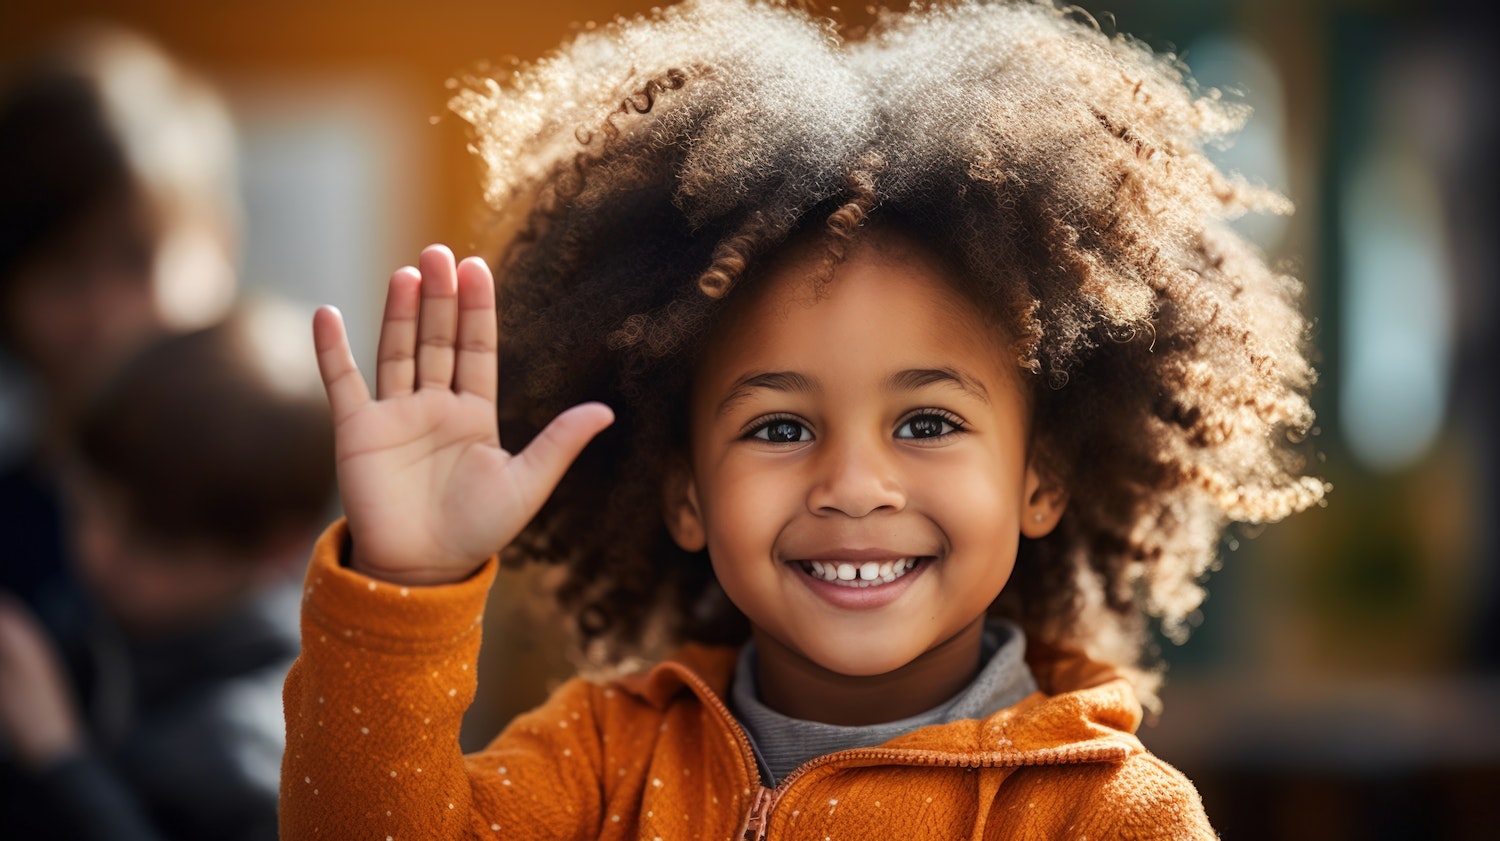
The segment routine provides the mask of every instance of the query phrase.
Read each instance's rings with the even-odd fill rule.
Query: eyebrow
[[[883,384],[885,390],[898,391],[914,391],[932,384],[950,384],[989,405],[990,399],[987,390],[979,380],[954,368],[945,367],[929,369],[910,369],[897,372],[888,377]]]
[[[719,405],[716,414],[721,416],[751,395],[754,390],[763,388],[776,391],[810,393],[821,390],[816,383],[804,375],[794,372],[765,372],[745,375],[736,381],[725,398]]]
[[[949,384],[967,393],[989,406],[990,400],[987,390],[979,380],[956,369],[946,368],[908,369],[893,373],[883,381],[882,388],[887,391],[913,391],[935,384]],[[822,389],[815,381],[797,372],[781,371],[748,374],[737,380],[718,407],[716,414],[721,416],[746,399],[758,388],[784,392],[815,393]]]

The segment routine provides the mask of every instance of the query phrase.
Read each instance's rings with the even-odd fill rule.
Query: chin
[[[812,649],[804,648],[799,649],[803,656],[821,668],[848,677],[873,677],[893,672],[911,663],[922,652],[894,651],[877,643],[871,645],[867,643],[860,651],[841,647],[821,646]]]

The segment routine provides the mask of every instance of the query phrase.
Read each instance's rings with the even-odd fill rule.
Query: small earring
[[[1036,513],[1032,515],[1035,522],[1042,522],[1044,519],[1044,515],[1041,513]]]

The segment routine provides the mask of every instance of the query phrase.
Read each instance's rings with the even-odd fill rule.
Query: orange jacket
[[[337,564],[346,529],[338,523],[320,541],[308,573],[303,613],[303,652],[286,681],[288,740],[283,767],[280,820],[284,841],[315,839],[700,839],[995,839],[1214,838],[1195,790],[1181,774],[1146,752],[1134,735],[1141,711],[1128,682],[1071,659],[1040,660],[1033,666],[1042,687],[1079,686],[1053,695],[1039,692],[986,718],[925,727],[873,748],[842,751],[805,763],[773,790],[761,786],[749,741],[722,701],[736,662],[733,650],[688,645],[670,662],[606,685],[570,680],[539,708],[514,720],[486,750],[464,757],[457,744],[461,715],[473,698],[481,614],[494,573],[493,561],[468,581],[442,588],[406,588],[366,578]]]

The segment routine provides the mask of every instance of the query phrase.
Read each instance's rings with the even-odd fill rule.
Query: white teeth
[[[801,562],[803,570],[814,577],[843,586],[859,588],[893,582],[918,566],[920,558],[903,559],[892,562],[868,562],[858,565],[846,562],[827,562],[817,561]]]

